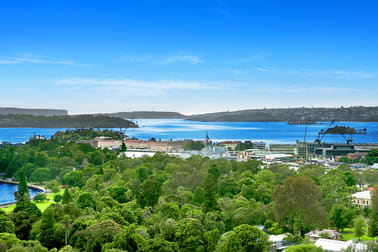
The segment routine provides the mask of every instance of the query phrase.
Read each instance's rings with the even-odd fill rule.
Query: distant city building
[[[296,154],[296,145],[294,144],[270,144],[269,147],[269,151],[272,152],[283,154],[297,155]]]
[[[240,141],[224,141],[217,144],[223,146],[228,150],[235,150],[236,146],[242,142]]]
[[[359,149],[357,145],[349,144],[333,144],[329,147],[316,147],[315,150],[315,155],[325,158],[326,157],[330,157],[334,158],[337,156],[344,156],[351,153],[367,153],[376,146],[372,146],[371,148],[367,148],[365,145],[364,148],[360,148]]]

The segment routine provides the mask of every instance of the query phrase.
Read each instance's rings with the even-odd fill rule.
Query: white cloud
[[[184,63],[192,64],[194,65],[199,64],[205,62],[199,56],[191,55],[180,53],[178,54],[169,56],[165,58],[160,62],[163,64],[170,64],[179,62]]]
[[[268,93],[289,94],[304,93],[308,94],[315,93],[321,93],[329,95],[330,94],[351,93],[365,92],[364,91],[364,90],[359,88],[347,87],[324,86],[309,86],[305,87],[294,85],[289,85],[286,87],[275,87],[273,86],[262,88],[251,89],[251,92],[264,93]]]
[[[139,95],[159,95],[167,93],[169,91],[191,91],[198,90],[202,91],[211,90],[221,90],[228,89],[232,86],[238,85],[237,83],[213,81],[201,80],[160,80],[150,81],[131,79],[123,78],[125,79],[118,79],[110,78],[106,79],[92,78],[66,78],[55,81],[55,85],[60,85],[69,86],[77,88],[83,87],[88,88],[100,89],[104,91],[108,91],[113,93],[116,95],[134,94]]]
[[[32,63],[37,64],[52,64],[67,65],[81,67],[88,67],[92,65],[88,64],[83,64],[70,60],[57,60],[53,59],[41,58],[26,56],[22,56],[24,57],[17,57],[9,59],[3,60],[0,59],[0,64],[4,64],[8,65],[13,64]]]
[[[376,77],[376,73],[374,73],[358,70],[355,71],[351,70],[289,70],[285,69],[281,70],[274,67],[255,67],[254,70],[265,73],[265,72],[282,74],[297,75],[301,75],[313,77],[326,78],[332,78],[351,79],[355,78],[364,79],[370,79]]]

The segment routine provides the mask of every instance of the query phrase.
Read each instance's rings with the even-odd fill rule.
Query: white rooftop
[[[363,199],[371,199],[371,196],[370,191],[361,191],[363,192],[358,192],[354,194],[352,194],[353,199],[354,198]]]
[[[285,240],[283,239],[287,237],[287,235],[285,234],[282,234],[278,235],[270,235],[269,237],[269,241],[276,242],[276,241],[280,241]]]
[[[350,246],[352,246],[355,250],[353,251],[360,252],[364,251],[368,248],[367,247],[365,244],[357,243],[353,243],[353,241],[352,240],[348,241],[342,241],[326,239],[321,238],[315,242],[315,245],[322,248],[323,250],[330,251],[336,251],[334,252],[342,251],[346,249]]]

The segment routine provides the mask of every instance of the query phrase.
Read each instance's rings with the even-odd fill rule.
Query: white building
[[[321,238],[315,242],[316,247],[320,247],[326,252],[338,252],[346,250],[348,247],[352,247],[354,252],[364,252],[368,249],[366,244],[358,243],[353,243],[353,241],[352,240],[348,241],[342,241],[326,239]]]
[[[361,207],[370,207],[371,203],[371,193],[368,189],[367,191],[358,192],[354,194],[352,194],[352,204],[358,205]]]

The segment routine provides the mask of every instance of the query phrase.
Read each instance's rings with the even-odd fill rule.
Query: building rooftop
[[[353,241],[352,240],[348,241],[342,241],[326,239],[321,238],[315,242],[315,244],[317,247],[321,247],[323,250],[328,251],[343,251],[349,247],[349,246],[353,246],[353,248],[356,249],[352,251],[358,251],[358,252],[362,251],[366,251],[367,246],[365,244],[357,243],[353,243]]]
[[[366,199],[371,199],[371,193],[368,189],[367,191],[358,192],[353,194],[352,195],[353,198]]]

